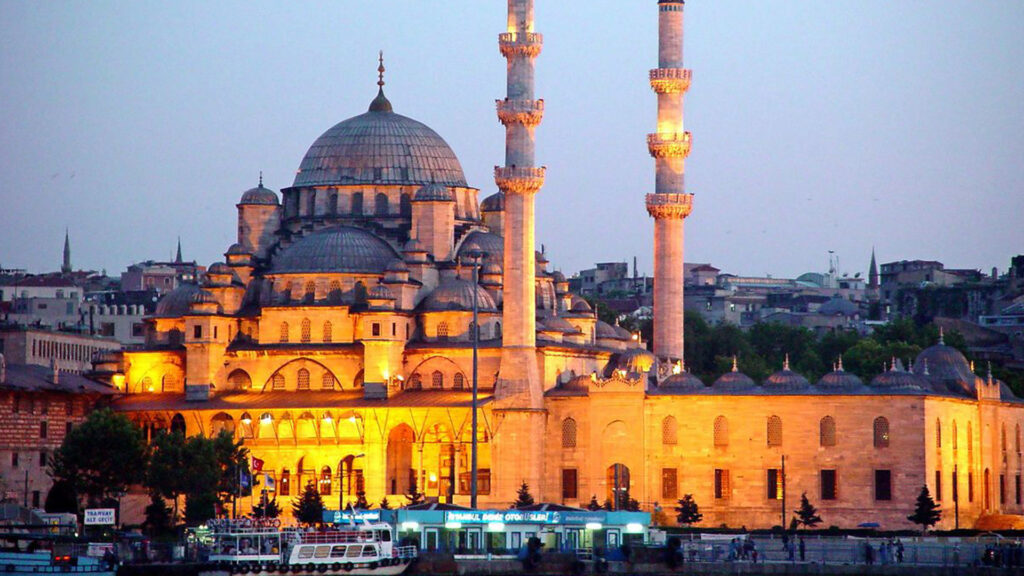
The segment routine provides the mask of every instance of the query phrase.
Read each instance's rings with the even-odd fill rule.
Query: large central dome
[[[371,105],[368,112],[343,121],[329,129],[314,142],[302,160],[293,186],[356,185],[365,184],[400,185],[422,185],[434,183],[450,186],[466,186],[466,180],[459,161],[447,143],[433,130],[420,122],[393,112],[387,100],[381,92]]]

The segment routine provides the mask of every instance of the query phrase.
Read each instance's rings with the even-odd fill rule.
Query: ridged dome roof
[[[432,183],[463,187],[467,184],[459,161],[449,146],[434,130],[415,120],[392,112],[390,104],[380,93],[368,112],[343,121],[330,128],[312,144],[300,164],[293,186],[346,185],[360,184],[421,185]]]
[[[202,290],[197,284],[182,284],[161,298],[156,307],[155,316],[172,317],[180,316],[188,313],[194,295]]]
[[[563,318],[554,316],[552,316],[543,320],[543,325],[547,330],[558,332],[571,334],[580,332],[581,331]]]
[[[497,307],[493,299],[485,289],[467,280],[454,278],[443,281],[423,302],[422,309],[428,311],[461,310],[472,310],[474,288],[477,295],[477,304],[478,310],[489,311],[496,311]]]
[[[241,197],[239,204],[248,205],[279,205],[278,196],[274,191],[264,187],[261,180],[260,185],[244,192]]]
[[[971,384],[975,381],[976,375],[971,371],[969,363],[962,353],[956,348],[940,343],[925,349],[915,359],[913,370],[915,374],[924,374],[926,370],[928,375],[932,378],[950,382],[955,382],[963,384],[969,393],[972,389]]]
[[[851,389],[863,386],[862,380],[857,376],[840,368],[832,372],[826,374],[818,381],[817,386],[826,389]]]
[[[596,338],[602,338],[619,340],[620,336],[613,326],[599,319],[596,324]]]
[[[454,201],[452,193],[446,186],[439,184],[428,184],[418,189],[413,196],[412,201],[426,202],[429,201],[438,201],[449,202]]]
[[[776,372],[768,376],[763,383],[766,390],[779,391],[791,391],[809,388],[810,384],[806,378],[799,374],[787,368]]]
[[[872,387],[885,389],[902,390],[930,390],[931,388],[927,380],[921,376],[907,371],[896,369],[891,369],[880,374],[873,379],[870,384]]]
[[[671,375],[660,383],[650,394],[659,395],[665,395],[696,392],[704,390],[707,388],[701,380],[689,372],[683,371],[679,373]]]
[[[633,374],[647,374],[656,361],[654,354],[643,348],[632,348],[614,356],[610,366],[613,370],[623,370],[628,373]]]
[[[400,257],[389,244],[366,230],[347,226],[338,226],[317,231],[303,237],[273,257],[270,273],[275,274],[326,272],[370,273],[383,273],[393,261]]]
[[[837,296],[822,304],[817,311],[823,315],[834,315],[853,316],[859,312],[857,305],[847,299]]]
[[[498,192],[487,197],[481,202],[480,207],[481,212],[487,212],[500,211],[504,210],[505,199],[503,192]]]
[[[459,249],[458,254],[461,256],[466,256],[470,250],[479,250],[488,254],[485,263],[496,262],[500,264],[503,260],[504,241],[502,237],[496,234],[477,230],[468,234]]]
[[[725,373],[716,380],[711,387],[718,391],[733,391],[750,390],[756,388],[755,382],[747,375],[739,371],[734,360],[733,370]]]

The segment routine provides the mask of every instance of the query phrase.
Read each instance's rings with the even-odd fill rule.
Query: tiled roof
[[[426,390],[404,391],[386,400],[376,400],[366,399],[362,390],[349,391],[307,392],[283,391],[230,393],[216,396],[205,402],[186,401],[183,393],[135,394],[125,396],[115,401],[113,408],[122,411],[233,410],[288,409],[294,410],[330,407],[334,409],[417,407],[437,407],[470,408],[473,395],[468,391],[438,390]],[[493,397],[480,395],[478,402],[480,406],[488,403]]]
[[[8,364],[6,368],[6,376],[4,382],[0,383],[0,389],[8,390],[69,393],[88,393],[113,394],[117,391],[109,386],[70,372],[58,372],[58,383],[53,383],[50,368],[36,365]]]

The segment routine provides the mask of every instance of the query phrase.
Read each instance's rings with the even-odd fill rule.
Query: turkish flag
[[[259,458],[253,457],[251,467],[252,465],[252,471],[257,473],[261,472],[264,464],[264,461]]]

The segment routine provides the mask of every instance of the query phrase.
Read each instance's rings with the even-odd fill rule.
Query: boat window
[[[380,536],[380,540],[383,542],[390,542],[391,540],[391,534],[389,530],[382,530]]]
[[[308,559],[313,556],[314,546],[303,546],[299,548],[298,555],[298,559]]]
[[[341,558],[345,556],[347,546],[334,546],[331,551],[330,558]]]
[[[362,555],[367,557],[376,556],[376,551],[374,546],[370,545],[364,545],[363,548]]]
[[[319,559],[322,558],[329,558],[331,550],[331,546],[317,546],[314,557]]]
[[[349,546],[347,551],[345,555],[348,558],[355,558],[360,557],[361,547],[357,545],[353,546]]]

